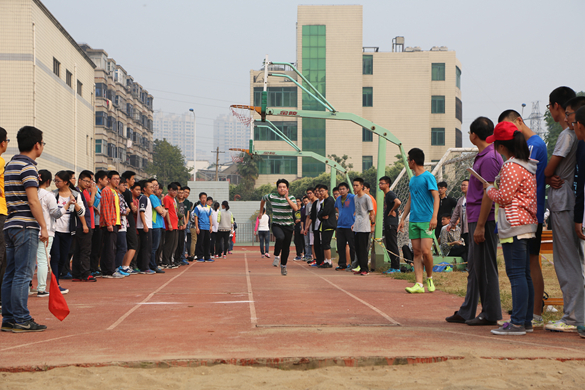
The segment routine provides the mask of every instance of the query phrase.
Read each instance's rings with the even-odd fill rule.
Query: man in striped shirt
[[[14,156],[5,168],[5,192],[8,211],[8,216],[4,226],[4,233],[6,244],[6,257],[7,267],[2,286],[2,331],[17,333],[36,331],[44,331],[46,326],[37,324],[31,316],[27,306],[29,284],[32,280],[36,259],[39,235],[41,241],[46,244],[48,240],[48,233],[39,199],[37,194],[38,182],[38,173],[35,160],[42,155],[44,144],[41,130],[30,126],[25,126],[18,131],[17,138],[20,154]]]
[[[287,276],[287,267],[286,269],[294,226],[294,222],[291,214],[299,209],[295,197],[289,194],[289,181],[280,178],[277,182],[277,193],[266,194],[262,199],[260,206],[261,213],[266,203],[270,204],[272,208],[272,230],[276,239],[274,253],[275,257],[273,262],[273,266],[277,267],[280,262],[281,268],[281,275]]]

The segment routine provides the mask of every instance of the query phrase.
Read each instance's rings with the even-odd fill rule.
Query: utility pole
[[[219,165],[219,154],[222,153],[226,153],[223,151],[219,151],[219,145],[216,150],[211,152],[216,154],[216,168],[215,177],[215,181],[218,181]]]

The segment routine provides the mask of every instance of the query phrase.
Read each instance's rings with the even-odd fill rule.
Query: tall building
[[[80,45],[95,64],[95,72],[94,76],[95,84],[95,160],[94,167],[95,171],[102,170],[115,169],[121,173],[127,170],[135,171],[138,178],[147,178],[145,168],[152,160],[153,144],[153,96],[130,76],[122,66],[118,64],[103,49],[93,49],[87,44]]]
[[[78,171],[93,168],[93,99],[93,77],[95,65],[65,29],[39,0],[0,1],[0,126],[6,129],[11,142],[3,157],[7,162],[14,155],[19,153],[16,137],[18,129],[26,125],[32,125],[43,131],[43,140],[46,144],[42,155],[37,161],[39,169],[47,169],[54,173],[64,169]]]
[[[154,116],[154,138],[160,140],[166,139],[172,145],[177,146],[181,149],[186,161],[193,161],[195,157],[195,120],[193,114],[189,112],[181,114],[164,113],[162,110],[156,110]]]
[[[393,50],[384,52],[377,47],[363,47],[362,9],[361,5],[321,6],[300,5],[298,9],[297,30],[297,68],[327,99],[338,111],[354,113],[387,129],[402,142],[406,151],[416,146],[425,151],[427,161],[438,160],[448,148],[462,146],[461,64],[455,53],[443,46],[424,51],[419,47],[404,47],[404,36],[383,43]],[[356,171],[366,170],[377,162],[377,136],[349,122],[319,119],[272,116],[268,118],[305,151],[312,151],[324,156],[334,154],[338,156],[348,155]],[[274,183],[279,176],[294,180],[298,177],[316,176],[326,171],[325,165],[308,158],[269,156],[260,163],[260,177],[256,184]],[[268,81],[268,106],[288,109],[325,110],[322,106],[287,79],[279,77],[270,77]],[[256,128],[254,134],[255,148],[259,150],[292,150],[289,146],[264,128]],[[263,70],[251,70],[251,97],[255,106],[259,106],[264,79]],[[300,82],[295,72],[281,66],[270,66],[271,73],[285,73]],[[387,148],[386,164],[393,162],[400,149],[389,144]],[[268,58],[274,62],[281,59]]]
[[[231,162],[231,159],[229,151],[230,148],[238,148],[247,149],[249,146],[250,132],[250,128],[240,122],[233,115],[219,115],[214,121],[214,151],[219,147],[219,150],[225,153],[220,153],[219,160],[220,163],[226,163]]]

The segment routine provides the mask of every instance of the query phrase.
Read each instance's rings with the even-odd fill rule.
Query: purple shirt
[[[473,169],[488,182],[494,182],[496,177],[499,173],[504,160],[499,153],[495,152],[493,144],[491,144],[477,155],[474,161]],[[470,175],[467,197],[467,203],[466,212],[467,210],[468,223],[476,223],[479,218],[484,191],[482,183],[472,175]],[[493,205],[486,221],[494,221],[494,207]]]

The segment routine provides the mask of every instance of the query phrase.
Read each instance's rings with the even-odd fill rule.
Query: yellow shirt
[[[112,191],[115,200],[116,218],[116,225],[121,225],[120,210],[120,206],[119,197],[117,191],[113,190]]]
[[[0,214],[3,215],[7,215],[7,208],[6,199],[4,191],[4,181],[5,165],[5,161],[1,156],[0,159],[0,189],[2,190],[2,194],[0,196]]]

